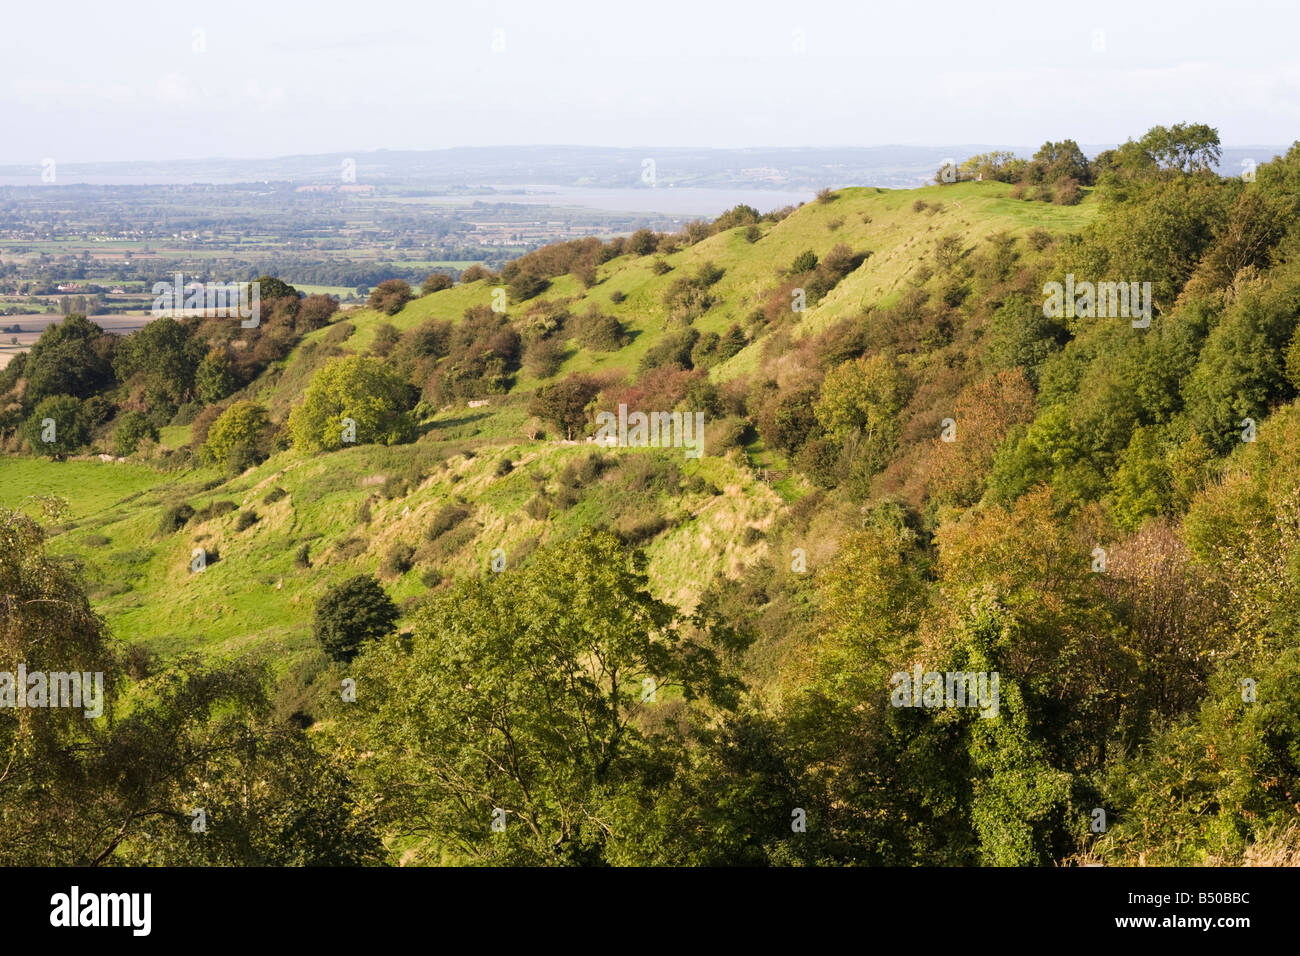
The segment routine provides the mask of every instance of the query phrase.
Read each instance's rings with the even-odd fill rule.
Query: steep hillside
[[[330,587],[356,571],[377,572],[393,549],[409,545],[420,556],[408,571],[383,575],[395,598],[408,601],[424,593],[430,570],[447,577],[484,572],[495,547],[517,562],[542,543],[592,523],[609,523],[641,506],[648,518],[666,509],[664,528],[644,539],[658,593],[681,606],[691,606],[716,575],[731,575],[774,550],[762,539],[784,506],[772,486],[758,480],[749,455],[707,453],[698,462],[651,449],[614,449],[621,459],[652,457],[684,475],[682,489],[653,481],[629,500],[617,469],[571,510],[531,516],[525,509],[540,487],[592,452],[590,443],[526,439],[527,397],[541,381],[521,371],[509,393],[438,409],[425,420],[429,432],[414,446],[352,448],[310,459],[286,450],[233,479],[202,466],[181,475],[101,461],[6,464],[5,504],[15,504],[27,494],[63,492],[73,505],[72,519],[54,546],[84,562],[92,594],[117,636],[167,654],[196,649],[221,654],[256,652],[285,667],[313,656],[309,619],[316,600]],[[765,222],[755,243],[740,225],[663,256],[622,255],[599,266],[599,283],[587,290],[573,275],[558,276],[541,296],[508,310],[513,321],[559,301],[573,315],[593,306],[618,318],[635,339],[617,352],[597,352],[571,346],[556,375],[614,370],[628,375],[665,334],[669,319],[664,297],[672,282],[710,262],[726,271],[712,289],[718,301],[694,324],[702,331],[721,332],[763,306],[793,259],[809,248],[822,257],[840,242],[871,253],[864,263],[801,317],[794,334],[805,336],[872,305],[889,303],[943,235],[957,235],[965,245],[997,232],[1020,234],[1030,229],[1077,230],[1093,218],[1095,206],[1061,207],[1008,200],[1004,183],[967,183],[917,190],[844,189],[830,202],[811,202],[777,222]],[[495,282],[491,277],[417,298],[391,317],[366,308],[338,314],[334,323],[305,335],[294,349],[242,392],[284,417],[327,356],[366,353],[384,323],[405,331],[432,317],[457,321],[467,308],[491,305]],[[159,535],[164,511],[181,502],[201,510],[225,501],[236,510],[187,524],[183,534]],[[710,372],[722,382],[755,368],[765,339],[761,330],[749,346]],[[439,544],[428,541],[427,526],[440,509],[461,502],[471,515]],[[217,552],[220,559],[200,575],[188,570],[194,548]],[[187,425],[163,429],[161,446],[179,447],[190,439]],[[778,484],[788,499],[808,493],[807,483],[796,479]],[[252,512],[258,522],[236,531],[240,514]],[[656,276],[652,264],[662,258],[672,270]],[[344,321],[356,330],[334,345]],[[294,561],[305,544],[311,567]],[[287,494],[270,504],[264,500],[274,488]],[[507,476],[495,471],[504,460],[515,466]],[[750,447],[762,459],[761,441]]]
[[[680,233],[579,240],[538,249],[490,272],[381,283],[361,310],[261,277],[266,312],[254,330],[221,318],[159,319],[122,341],[71,315],[0,375],[0,503],[22,510],[0,515],[0,579],[23,600],[0,603],[0,651],[43,656],[48,632],[114,671],[123,747],[153,740],[149,728],[182,727],[181,769],[159,777],[166,802],[209,792],[223,836],[197,848],[163,824],[140,824],[118,850],[120,859],[547,863],[1009,865],[1238,862],[1293,854],[1300,696],[1294,682],[1300,602],[1300,458],[1293,437],[1300,408],[1300,143],[1244,179],[1218,176],[1216,131],[1182,123],[1088,160],[1072,141],[1045,144],[1032,161],[991,153],[949,170],[951,183],[905,192],[848,188],[766,215],[743,205]],[[110,763],[62,782],[112,821],[139,797]],[[304,842],[251,835],[325,801],[338,825]],[[639,431],[608,429],[627,410],[703,428],[647,448]],[[77,728],[27,778],[83,767]],[[224,740],[252,742],[223,769],[183,761]],[[249,811],[250,771],[284,816]],[[278,777],[265,764],[280,751],[294,757]]]

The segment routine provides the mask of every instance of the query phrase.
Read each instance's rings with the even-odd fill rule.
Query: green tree
[[[225,348],[218,348],[210,351],[199,364],[196,371],[195,384],[199,399],[206,404],[213,404],[229,396],[234,390],[237,383]]]
[[[258,286],[259,300],[273,300],[283,298],[299,299],[300,294],[294,287],[278,278],[268,275],[263,275],[255,280]]]
[[[1177,123],[1173,127],[1155,126],[1140,139],[1140,146],[1164,167],[1188,173],[1211,169],[1219,160],[1221,153],[1220,142],[1217,130],[1205,124]]]
[[[134,671],[130,695],[122,693],[128,673],[102,619],[92,610],[72,568],[46,555],[44,529],[26,514],[0,509],[0,587],[8,597],[0,603],[0,671],[13,674],[21,663],[30,673],[89,673],[79,707],[0,707],[0,750],[7,754],[0,779],[1,865],[56,866],[134,865],[360,865],[380,862],[382,849],[371,823],[352,800],[343,764],[317,753],[303,732],[272,720],[268,670],[248,663],[222,664],[184,656],[163,669],[147,664]],[[207,833],[192,832],[196,806],[205,810]],[[46,516],[57,519],[63,509],[49,501]]]
[[[83,404],[78,398],[66,395],[57,395],[45,398],[37,404],[33,412],[23,424],[22,432],[35,453],[61,458],[86,444],[90,437],[90,430]]]
[[[375,640],[391,632],[399,617],[399,611],[377,580],[367,575],[357,575],[333,588],[318,602],[314,616],[313,633],[327,655],[337,662],[350,663],[365,642]]]
[[[202,448],[202,454],[208,460],[223,466],[229,465],[233,461],[258,452],[261,448],[269,423],[268,413],[264,407],[252,401],[241,401],[233,404],[220,415],[208,431],[208,437]]]
[[[194,387],[196,370],[203,353],[203,344],[193,339],[188,328],[170,317],[161,317],[148,322],[138,331],[127,337],[118,348],[114,361],[114,367],[120,380],[126,382],[134,379],[144,385],[152,400],[151,405],[169,404],[171,412],[188,398]]]
[[[1204,440],[1221,453],[1240,442],[1246,418],[1262,421],[1272,404],[1295,393],[1286,376],[1285,348],[1296,327],[1296,311],[1300,298],[1290,287],[1279,291],[1248,289],[1236,300],[1207,338],[1198,362],[1184,384],[1188,414]]]
[[[882,449],[891,448],[896,438],[898,414],[905,396],[905,384],[898,366],[885,355],[878,354],[832,368],[824,379],[815,411],[818,422],[835,439],[842,441],[854,432],[862,432],[868,443]]]
[[[570,541],[544,548],[520,569],[462,582],[418,613],[410,641],[392,636],[367,647],[350,670],[364,688],[344,728],[349,751],[362,754],[360,770],[393,832],[429,837],[415,852],[419,859],[543,864],[601,863],[610,844],[628,846],[627,801],[646,808],[680,759],[679,734],[666,724],[661,732],[648,729],[644,721],[673,699],[680,720],[698,705],[734,706],[740,685],[726,674],[726,662],[745,645],[744,638],[722,625],[700,619],[688,620],[649,592],[645,557],[625,547],[613,533],[586,530]]]
[[[792,275],[799,275],[814,270],[818,264],[818,256],[811,250],[805,250],[794,259],[788,272]]]
[[[547,383],[539,387],[529,404],[529,414],[534,415],[552,424],[571,441],[584,431],[587,424],[586,408],[594,400],[601,390],[601,383],[590,376],[575,373],[557,382]]]
[[[27,356],[23,372],[28,381],[25,399],[29,407],[54,394],[86,398],[113,384],[114,374],[111,358],[115,337],[107,334],[80,314],[72,314],[56,325],[48,325]]]
[[[303,402],[291,411],[289,425],[295,447],[303,451],[336,450],[352,440],[359,444],[378,443],[389,445],[411,441],[415,436],[415,427],[409,410],[412,404],[406,383],[399,374],[380,359],[368,356],[349,356],[333,360],[316,373],[304,394]],[[355,422],[355,434],[345,425],[344,418]]]
[[[148,439],[155,441],[159,439],[158,431],[143,413],[136,410],[130,410],[119,415],[114,434],[114,445],[118,455],[124,456],[134,454],[141,440]]]

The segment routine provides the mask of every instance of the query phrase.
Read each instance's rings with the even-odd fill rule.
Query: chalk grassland
[[[541,544],[636,509],[638,499],[607,476],[591,486],[574,506],[534,517],[526,507],[574,459],[591,454],[595,446],[525,438],[528,396],[538,383],[521,371],[510,394],[492,397],[484,408],[446,408],[424,424],[428,433],[416,444],[395,447],[365,446],[309,457],[287,450],[234,479],[205,467],[173,474],[138,463],[0,458],[0,503],[11,506],[36,493],[67,498],[72,510],[51,541],[54,552],[81,563],[93,601],[118,637],[168,655],[194,650],[221,656],[256,652],[280,670],[320,666],[309,628],[315,603],[329,587],[357,572],[379,573],[392,596],[407,609],[438,578],[486,572],[492,549],[503,548],[511,565]],[[795,256],[809,248],[822,257],[840,242],[871,255],[801,319],[796,334],[808,334],[869,307],[894,301],[941,237],[956,234],[966,248],[999,231],[1021,236],[1035,227],[1058,233],[1081,230],[1096,213],[1091,199],[1074,208],[1013,201],[1002,183],[966,183],[915,190],[843,189],[831,203],[809,202],[779,223],[764,222],[757,243],[735,228],[665,257],[672,271],[656,276],[652,256],[624,256],[600,266],[598,284],[585,291],[572,275],[556,278],[540,300],[565,299],[575,315],[592,305],[619,318],[636,338],[613,354],[572,347],[560,371],[632,371],[666,328],[665,289],[709,261],[726,271],[711,291],[720,301],[694,323],[699,330],[722,332],[764,304]],[[678,450],[626,449],[610,452],[621,462],[641,455],[680,470],[682,484],[643,489],[645,512],[667,516],[645,539],[653,586],[658,594],[688,608],[708,582],[767,556],[784,562],[786,546],[763,535],[789,501],[810,490],[797,475],[764,484],[756,469],[785,469],[781,456],[757,444],[690,462]],[[359,308],[339,317],[356,328],[342,343],[324,343],[334,326],[313,332],[248,391],[281,419],[298,400],[312,373],[332,354],[365,351],[383,322],[406,330],[433,316],[458,321],[468,307],[491,304],[493,285],[480,280],[417,299],[394,317]],[[762,337],[710,373],[721,382],[757,367]],[[431,540],[427,531],[436,515],[453,503],[468,512],[458,526]],[[184,503],[201,512],[179,531],[160,528],[167,510]],[[400,544],[416,553],[410,570],[385,569],[385,558]],[[175,448],[189,440],[189,425],[164,428],[160,444]],[[200,548],[216,557],[201,574],[190,571],[193,552]],[[298,557],[305,545],[309,567]]]

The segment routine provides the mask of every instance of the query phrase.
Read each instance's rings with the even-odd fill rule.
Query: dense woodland
[[[362,313],[264,276],[258,329],[216,319],[158,319],[126,338],[70,316],[0,374],[0,438],[6,456],[138,455],[166,474],[238,475],[268,463],[342,454],[341,420],[353,420],[359,442],[395,447],[436,441],[438,410],[485,398],[527,403],[529,441],[582,440],[617,405],[707,413],[710,456],[767,450],[799,485],[766,533],[768,557],[704,581],[688,607],[658,597],[643,550],[672,520],[646,503],[724,491],[693,486],[670,454],[625,459],[594,449],[539,482],[526,507],[535,518],[587,508],[583,531],[551,538],[503,573],[440,574],[475,501],[449,502],[420,550],[389,551],[386,574],[424,573],[428,596],[400,610],[371,573],[348,578],[313,607],[312,630],[330,663],[316,694],[287,716],[268,660],[187,654],[161,661],[114,637],[90,603],[77,566],[48,547],[62,520],[59,501],[27,501],[0,516],[0,668],[104,670],[112,709],[99,721],[55,710],[0,710],[0,861],[39,864],[851,864],[888,865],[1226,864],[1293,859],[1300,847],[1300,406],[1300,142],[1244,179],[1215,173],[1219,138],[1208,126],[1161,127],[1089,161],[1072,141],[1046,144],[1033,158],[974,156],[911,205],[921,232],[948,182],[1014,183],[1009,203],[1098,206],[1087,229],[931,235],[895,298],[844,311],[811,333],[791,301],[819,303],[879,251],[845,243],[776,263],[752,308],[719,332],[696,328],[721,301],[722,266],[673,267],[667,258],[722,234],[741,236],[757,256],[793,209],[763,215],[745,206],[681,232],[553,244],[489,271],[379,283]],[[644,265],[663,279],[663,326],[628,368],[560,371],[573,350],[617,356],[634,338],[619,315],[554,295],[561,281],[590,291]],[[1065,277],[1150,282],[1154,320],[1144,329],[1124,317],[1045,317],[1043,286]],[[924,669],[999,673],[1000,713],[891,705],[890,675]],[[484,305],[399,326],[404,311],[472,286],[507,290],[508,313]],[[633,514],[619,509],[617,489],[660,490]],[[192,425],[186,446],[163,450],[160,430]],[[179,502],[161,533],[180,533],[195,511]],[[311,335],[309,375],[284,362]],[[363,323],[374,335],[358,354],[340,347]],[[206,807],[208,832],[191,832],[193,805]],[[815,203],[833,210],[846,196],[825,190]],[[336,691],[344,677],[363,689],[350,701]]]

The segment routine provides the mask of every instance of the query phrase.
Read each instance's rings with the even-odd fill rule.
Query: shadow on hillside
[[[490,417],[490,412],[475,412],[453,418],[439,419],[419,424],[418,429],[421,437],[435,430],[441,430],[448,431],[479,422]]]

